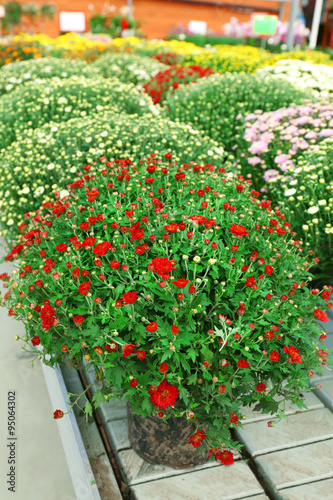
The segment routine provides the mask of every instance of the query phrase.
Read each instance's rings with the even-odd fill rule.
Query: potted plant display
[[[135,163],[128,159],[109,161],[104,157],[83,167],[74,181],[34,213],[25,213],[26,220],[20,226],[21,236],[6,257],[6,261],[18,259],[19,267],[12,275],[1,274],[6,290],[1,303],[9,308],[9,315],[25,322],[27,332],[22,338],[26,347],[40,345],[39,357],[49,366],[69,360],[78,367],[83,359],[95,370],[99,387],[93,397],[94,405],[121,396],[129,403],[130,441],[136,452],[151,463],[166,463],[175,467],[185,467],[209,458],[228,465],[233,463],[233,450],[240,447],[232,434],[232,428],[242,425],[244,405],[272,416],[270,427],[285,415],[279,407],[287,401],[304,407],[300,394],[310,389],[308,378],[329,361],[325,347],[319,343],[325,339],[321,323],[327,321],[325,308],[331,308],[331,288],[312,289],[310,268],[318,261],[312,251],[306,253],[281,210],[251,187],[251,182],[238,175],[229,173],[220,165],[188,163],[177,163],[168,152],[162,159],[153,154]],[[63,409],[57,408],[54,418],[64,417]],[[92,407],[88,401],[84,410],[91,415]]]

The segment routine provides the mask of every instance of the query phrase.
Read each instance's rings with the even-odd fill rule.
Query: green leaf
[[[204,360],[209,362],[210,363],[212,362],[214,357],[214,353],[213,352],[209,350],[207,346],[205,346],[201,349],[200,353],[201,351]]]
[[[85,415],[86,413],[86,418],[88,418],[88,416],[92,416],[93,414],[93,408],[90,402],[88,401],[87,400],[84,410]]]
[[[99,390],[96,390],[94,394],[93,395],[92,400],[93,400],[95,404],[95,408],[99,407],[101,403],[104,399],[103,393]]]

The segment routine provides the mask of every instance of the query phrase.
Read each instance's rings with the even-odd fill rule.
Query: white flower
[[[22,190],[22,194],[28,194],[30,192],[30,188],[28,187],[24,187]]]
[[[62,198],[68,196],[69,194],[68,190],[64,189],[60,191],[60,198]]]
[[[39,186],[35,191],[34,193],[37,197],[38,196],[44,193],[44,189],[45,190],[43,186]]]
[[[210,265],[214,265],[217,261],[217,259],[210,258],[208,262]]]
[[[47,165],[47,169],[49,170],[53,170],[55,166],[54,163],[49,163],[51,164]]]
[[[319,207],[315,206],[311,207],[307,210],[308,213],[312,215],[313,214],[317,213],[319,211]]]
[[[193,259],[194,262],[196,263],[200,263],[201,259],[199,256],[195,256]]]
[[[292,189],[289,189],[284,192],[284,196],[288,196],[287,197],[294,195],[296,193],[296,189],[294,188],[290,188]]]
[[[327,203],[325,199],[321,200],[319,200],[318,203],[320,206],[325,206]]]
[[[14,220],[13,219],[9,219],[7,222],[7,225],[10,226],[14,224]]]
[[[309,230],[309,226],[305,224],[303,226],[302,224],[302,228],[304,231],[308,231]]]

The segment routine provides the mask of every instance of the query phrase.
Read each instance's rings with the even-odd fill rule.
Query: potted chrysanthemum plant
[[[128,160],[107,161],[104,157],[94,164],[85,166],[64,197],[43,204],[36,213],[26,214],[26,222],[21,225],[22,236],[5,260],[19,259],[19,267],[11,276],[1,275],[8,290],[2,301],[12,315],[26,323],[25,343],[40,344],[39,356],[45,363],[53,365],[70,359],[75,366],[84,357],[89,366],[95,369],[99,387],[94,394],[95,403],[121,396],[129,402],[130,439],[134,449],[146,459],[179,467],[198,463],[191,450],[199,449],[198,460],[212,458],[226,465],[233,463],[232,449],[240,447],[231,434],[233,427],[242,425],[242,407],[251,405],[257,410],[274,416],[286,400],[304,406],[299,394],[311,389],[307,379],[327,361],[327,350],[316,345],[325,338],[320,321],[325,322],[328,316],[318,305],[319,293],[330,308],[330,288],[311,294],[311,268],[316,257],[306,254],[281,211],[259,195],[243,177],[226,173],[222,166],[175,163],[169,153],[162,160],[153,155],[135,164]],[[63,417],[63,410],[57,409],[55,418]],[[156,424],[167,432],[156,432]],[[89,402],[85,411],[92,412]]]

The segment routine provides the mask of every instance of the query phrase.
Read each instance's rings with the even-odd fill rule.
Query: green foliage
[[[53,57],[45,57],[38,59],[26,61],[13,62],[4,66],[0,69],[0,95],[13,91],[18,86],[31,81],[35,81],[37,86],[42,83],[42,80],[46,80],[56,76],[59,79],[67,79],[75,75],[89,78],[97,78],[98,72],[91,67],[87,62],[79,60],[73,60],[61,59]]]
[[[99,386],[93,397],[94,406],[120,393],[129,401],[134,412],[145,416],[159,413],[159,417],[184,416],[195,429],[205,429],[204,453],[208,448],[237,446],[230,432],[230,426],[241,425],[242,405],[254,405],[257,410],[273,414],[276,420],[283,418],[285,401],[298,403],[302,392],[309,390],[308,375],[310,369],[320,370],[328,354],[324,348],[317,351],[316,346],[321,330],[317,317],[325,322],[326,314],[318,308],[318,298],[311,293],[310,265],[294,243],[292,233],[281,212],[272,210],[269,202],[257,201],[258,195],[244,179],[229,174],[219,165],[198,165],[196,160],[181,165],[171,154],[148,155],[144,152],[146,159],[132,164],[130,160],[106,161],[105,157],[83,169],[77,166],[81,173],[59,198],[43,205],[37,216],[31,214],[20,228],[22,236],[5,260],[11,260],[21,254],[19,269],[10,276],[2,275],[7,291],[3,305],[9,308],[9,315],[25,321],[26,329],[22,341],[42,344],[41,356],[51,355],[54,363],[84,357],[95,370]],[[86,412],[91,416],[92,408],[89,403]]]
[[[103,77],[108,78],[116,77],[124,82],[131,82],[137,85],[144,84],[159,72],[166,70],[165,65],[154,59],[147,56],[143,56],[132,53],[128,54],[120,53],[110,53],[99,57],[96,61],[91,64],[91,67],[97,69]]]
[[[23,221],[23,214],[28,211],[36,210],[43,200],[49,197],[54,190],[63,190],[72,179],[75,173],[86,164],[103,155],[110,159],[129,157],[138,160],[142,155],[154,152],[158,154],[164,151],[174,151],[175,158],[181,161],[216,161],[222,159],[224,155],[223,149],[214,141],[187,125],[174,123],[156,115],[130,116],[106,111],[84,118],[72,119],[64,123],[51,123],[35,130],[27,130],[13,143],[1,152],[0,202],[2,234],[8,238],[17,232],[17,224]]]
[[[73,76],[67,79],[60,79],[56,77],[38,83],[30,82],[23,84],[9,94],[2,97],[0,101],[0,149],[5,148],[17,138],[22,137],[27,129],[34,129],[50,122],[65,122],[72,118],[83,118],[95,113],[112,110],[119,113],[138,114],[155,111],[152,101],[148,95],[139,93],[133,84],[126,84],[114,78],[106,80],[104,78],[88,79],[84,77]]]
[[[216,74],[200,80],[196,83],[181,87],[165,100],[165,110],[170,119],[191,124],[194,127],[201,130],[214,139],[222,143],[225,148],[230,151],[235,144],[235,137],[242,122],[239,118],[259,109],[265,111],[277,109],[293,102],[302,102],[308,95],[304,92],[296,90],[293,86],[285,82],[281,86],[281,82],[275,79],[264,78],[251,74]]]

